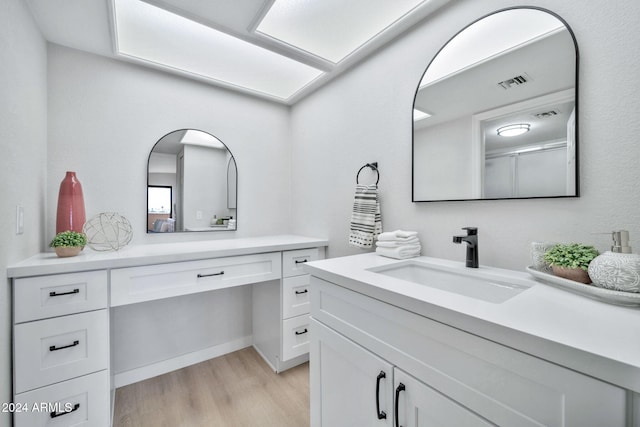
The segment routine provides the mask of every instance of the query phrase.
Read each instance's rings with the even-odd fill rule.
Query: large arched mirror
[[[577,114],[577,81],[578,51],[573,32],[557,15],[541,9],[525,7],[502,10],[482,18],[462,30],[441,49],[426,69],[415,95],[413,115],[412,201],[436,201],[556,197],[578,197]]]
[[[228,231],[237,229],[237,171],[234,157],[223,142],[208,133],[192,129],[185,129],[172,132],[162,137],[154,146],[149,155],[147,181],[147,233],[164,233],[194,231]]]

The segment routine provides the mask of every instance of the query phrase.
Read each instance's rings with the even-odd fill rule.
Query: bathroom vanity
[[[315,262],[304,267],[311,275],[311,426],[415,426],[422,425],[509,426],[640,426],[640,309],[610,305],[560,290],[532,280],[526,273],[483,267],[468,270],[462,263],[425,257],[401,261],[366,254]]]
[[[111,356],[119,351],[114,346],[112,327],[116,308],[138,304],[252,284],[253,330],[252,344],[277,373],[308,360],[309,334],[308,276],[301,269],[306,262],[323,258],[327,240],[291,235],[252,238],[133,246],[117,252],[100,253],[87,250],[74,258],[58,258],[54,253],[42,253],[8,268],[8,276],[12,279],[14,302],[14,395],[16,427],[43,425],[48,421],[58,421],[65,425],[108,426],[111,418],[110,397],[117,386],[156,375],[213,357],[206,352],[188,354],[129,373],[127,378],[114,378]],[[217,347],[233,351],[233,344]]]

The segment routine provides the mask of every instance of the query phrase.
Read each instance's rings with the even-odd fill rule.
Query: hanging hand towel
[[[382,232],[381,216],[378,195],[378,190],[376,185],[356,185],[355,195],[351,217],[349,241],[350,245],[362,248],[371,248],[375,237]]]

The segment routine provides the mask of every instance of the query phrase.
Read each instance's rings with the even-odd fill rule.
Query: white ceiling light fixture
[[[284,56],[234,37],[160,8],[138,0],[113,0],[116,53],[121,56],[155,66],[249,92],[262,94],[280,100],[288,99],[322,75],[322,71]]]
[[[275,0],[271,7],[257,27],[257,32],[295,47],[336,64],[407,15],[427,0],[347,0]]]
[[[530,130],[530,124],[524,123],[520,123],[518,124],[513,124],[501,127],[497,129],[497,135],[505,137],[512,137],[522,135]]]
[[[431,117],[432,115],[430,114],[415,108],[414,107],[413,114],[413,118],[414,122],[418,121]]]

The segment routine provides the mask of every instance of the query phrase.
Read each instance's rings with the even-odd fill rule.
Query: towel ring
[[[359,184],[359,175],[362,170],[367,167],[371,169],[376,172],[377,176],[377,179],[375,184],[376,186],[379,182],[380,174],[379,175],[378,164],[377,162],[372,162],[374,163],[368,163],[361,167],[358,172],[356,178],[356,183]]]

